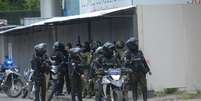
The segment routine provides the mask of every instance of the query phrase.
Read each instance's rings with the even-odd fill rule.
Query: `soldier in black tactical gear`
[[[45,43],[41,43],[39,44],[34,47],[35,51],[35,52],[32,58],[31,62],[31,66],[34,71],[33,79],[35,83],[35,101],[46,101],[46,96],[47,98],[46,92],[47,84],[48,80],[46,80],[46,76],[49,74],[50,70],[50,66],[49,66],[50,64],[48,56],[46,54],[47,49],[45,48],[47,48],[47,44]]]
[[[64,83],[66,84],[66,88],[68,89],[66,89],[68,94],[70,94],[71,89],[70,86],[70,81],[68,73],[69,73],[68,70],[69,55],[70,48],[72,48],[70,45],[70,43],[67,47],[62,43],[61,43],[59,51],[63,53],[63,60],[61,64],[61,68],[59,70],[59,79],[58,90],[58,94],[60,95],[64,95],[62,94],[63,92]]]
[[[101,56],[97,58],[96,61],[97,62],[95,66],[96,68],[100,68],[107,69],[113,67],[115,65],[120,66],[120,62],[119,59],[117,59],[114,55],[114,51],[115,47],[114,44],[110,43],[111,42],[106,42],[102,47],[102,55],[99,55]]]
[[[71,83],[71,89],[72,101],[76,101],[76,97],[77,97],[79,101],[82,101],[82,79],[84,78],[83,71],[83,64],[82,59],[80,54],[81,50],[81,48],[77,47],[75,48],[70,49],[70,54],[69,67],[70,65],[69,70],[69,75]]]
[[[67,93],[70,94],[71,90],[70,82],[69,71],[68,72],[69,68],[68,70],[69,66],[69,62],[70,54],[70,49],[72,48],[72,44],[70,43],[68,43],[65,48],[65,51],[63,52],[64,54],[64,59],[65,65],[64,63],[65,67],[66,67],[68,68],[64,68],[64,73],[67,90]]]
[[[130,76],[132,86],[131,84],[131,86],[133,93],[133,100],[136,101],[137,101],[137,100],[138,94],[137,96],[138,85],[138,83],[141,88],[143,96],[143,100],[146,101],[147,101],[147,85],[146,74],[149,72],[151,74],[149,67],[145,60],[143,53],[138,48],[138,40],[136,38],[132,37],[126,42],[126,45],[128,49],[125,51],[123,59],[124,59],[125,67],[130,68],[131,68],[133,72]]]
[[[62,89],[62,84],[64,80],[62,79],[64,79],[63,74],[63,68],[67,68],[68,67],[64,67],[64,56],[63,52],[65,48],[65,45],[64,44],[59,42],[55,42],[53,46],[54,51],[51,57],[51,60],[53,60],[55,65],[57,66],[57,73],[58,77],[55,81],[54,79],[53,89],[51,93],[50,94],[48,101],[52,101],[51,100],[54,94],[57,96],[62,94],[63,88]]]
[[[100,69],[106,70],[110,68],[119,67],[120,67],[120,63],[118,59],[114,56],[114,44],[110,43],[111,42],[107,42],[103,45],[102,49],[102,53],[101,50],[99,52],[103,54],[101,55],[100,55],[94,60],[93,64],[93,68],[94,70],[92,71],[98,71]],[[100,78],[96,80],[96,101],[102,101],[102,91],[101,78]]]

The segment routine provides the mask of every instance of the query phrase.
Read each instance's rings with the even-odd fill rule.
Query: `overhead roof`
[[[89,13],[78,15],[71,16],[59,17],[54,17],[46,20],[31,24],[32,25],[22,26],[21,26],[10,29],[3,31],[0,32],[0,34],[5,34],[11,32],[25,29],[37,26],[40,26],[52,23],[63,22],[65,22],[77,19],[92,18],[101,16],[115,12],[129,9],[136,7],[132,5],[130,6],[124,7],[111,9],[99,11],[95,12]]]

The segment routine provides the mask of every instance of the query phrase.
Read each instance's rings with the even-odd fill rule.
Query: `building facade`
[[[149,63],[153,75],[148,77],[148,83],[149,89],[160,90],[167,88],[182,88],[192,90],[201,89],[200,85],[201,81],[199,78],[200,76],[200,51],[201,47],[199,45],[201,37],[200,36],[201,12],[201,5],[192,5],[190,0],[185,0],[182,2],[177,1],[176,3],[183,3],[179,5],[170,5],[175,1],[162,1],[163,5],[154,5],[154,1],[149,5],[137,5],[138,0],[135,1],[131,0],[93,0],[93,2],[88,2],[91,0],[80,0],[79,3],[75,0],[77,5],[79,5],[79,10],[74,9],[71,11],[63,12],[69,15],[82,15],[89,14],[93,12],[104,11],[109,9],[127,6],[135,4],[136,6],[132,8],[97,17],[91,17],[69,21],[64,21],[64,22],[51,25],[37,26],[29,29],[16,31],[16,32],[4,34],[3,37],[0,35],[4,40],[0,45],[6,48],[0,54],[11,54],[18,66],[25,68],[29,66],[30,61],[33,51],[33,46],[38,43],[43,42],[48,43],[48,54],[51,54],[53,43],[57,40],[65,43],[70,42],[77,43],[77,37],[80,36],[81,42],[94,40],[93,41],[99,40],[104,42],[108,40],[112,42],[118,40],[126,41],[131,35],[139,38],[140,47]],[[143,1],[147,3],[147,0]],[[164,5],[166,2],[168,5]]]

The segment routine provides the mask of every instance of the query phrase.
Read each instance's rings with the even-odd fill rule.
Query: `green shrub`
[[[178,88],[166,88],[165,90],[164,88],[164,93],[167,94],[173,94],[177,92],[178,90]]]

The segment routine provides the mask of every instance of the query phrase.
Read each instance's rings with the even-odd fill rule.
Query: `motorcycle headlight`
[[[50,67],[54,69],[57,67],[53,65]]]
[[[112,79],[115,80],[120,80],[120,75],[111,75]]]

